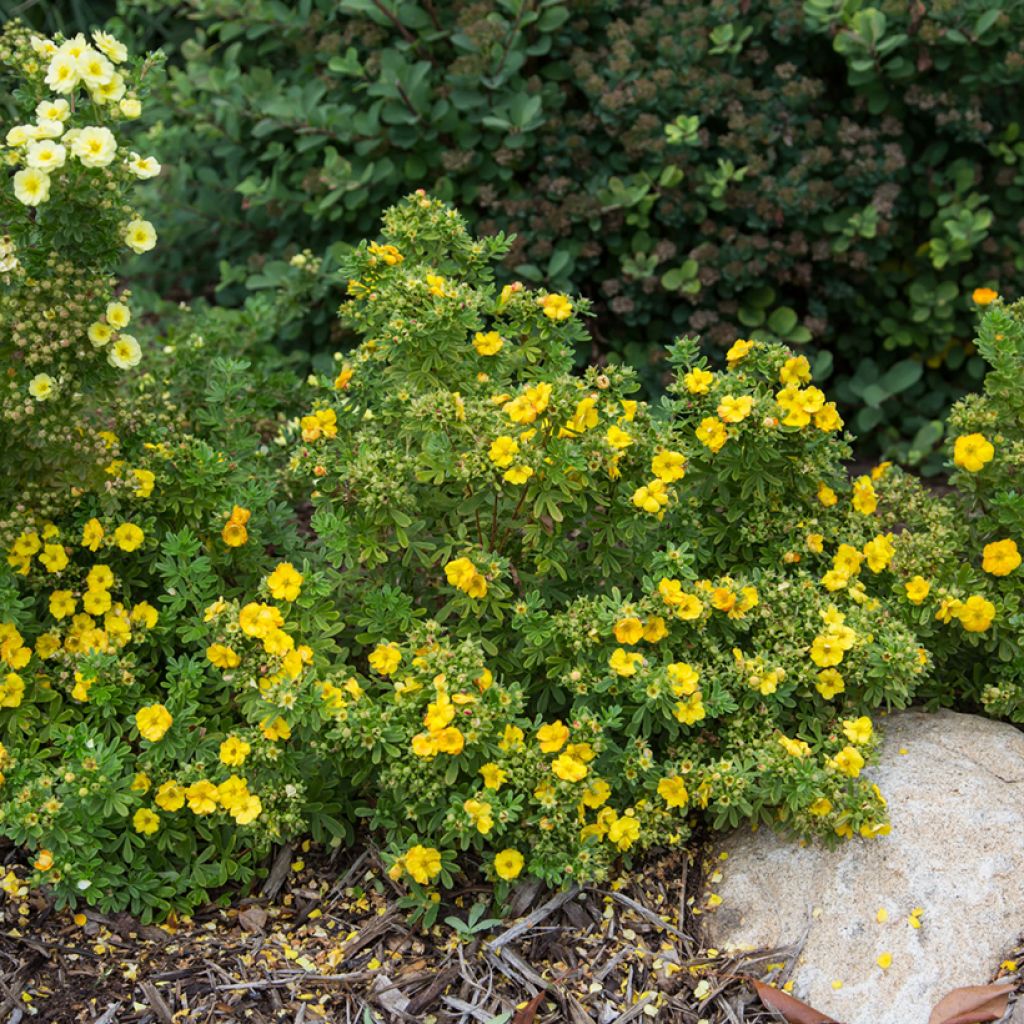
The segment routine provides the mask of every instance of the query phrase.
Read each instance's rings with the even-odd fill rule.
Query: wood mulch
[[[699,936],[700,913],[715,866],[680,850],[653,860],[604,886],[554,893],[527,882],[513,893],[511,912],[498,924],[486,913],[470,919],[470,908],[487,897],[484,885],[454,894],[431,930],[416,929],[394,903],[399,892],[371,847],[360,851],[281,850],[259,894],[157,926],[144,926],[128,915],[56,913],[39,894],[6,901],[0,908],[0,1023],[13,1024],[32,1021],[68,1024],[174,1024],[197,1022],[395,1024],[642,1024],[647,1019],[684,1024],[755,1024],[777,1019],[757,1003],[744,975],[785,983],[798,948],[729,957],[702,946]],[[445,922],[445,918],[477,921],[477,930]]]

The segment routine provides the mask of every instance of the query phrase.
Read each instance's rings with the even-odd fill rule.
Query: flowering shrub
[[[873,748],[872,711],[907,704],[929,663],[911,631],[859,588],[833,592],[806,572],[799,552],[822,545],[840,499],[867,522],[874,511],[871,481],[844,488],[841,461],[848,453],[836,409],[811,382],[808,361],[777,345],[737,340],[723,372],[710,372],[691,341],[676,346],[677,380],[658,407],[635,400],[636,374],[622,366],[570,375],[571,351],[589,307],[583,299],[492,283],[490,264],[508,248],[504,237],[473,240],[457,213],[420,193],[385,214],[383,242],[360,245],[346,265],[349,296],[341,315],[366,340],[340,362],[298,424],[293,469],[313,484],[313,521],[330,563],[340,565],[347,624],[366,654],[354,653],[354,673],[321,687],[321,700],[334,709],[345,774],[373,789],[370,824],[385,829],[396,875],[419,885],[450,877],[462,849],[475,850],[491,876],[601,877],[621,853],[686,839],[689,809],[702,809],[715,826],[755,818],[826,836],[885,832],[884,800],[859,772]]]
[[[969,396],[953,408],[950,418],[950,493],[937,497],[926,493],[911,479],[897,473],[883,500],[887,519],[903,527],[893,565],[900,575],[895,598],[908,623],[925,641],[936,659],[935,685],[928,689],[935,702],[966,704],[1017,722],[1024,722],[1024,570],[1020,569],[1024,544],[1024,402],[1019,384],[1024,367],[1024,305],[1003,303],[991,290],[979,290],[974,298],[985,307],[974,344],[990,366],[983,393]]]
[[[56,41],[32,35],[15,21],[0,35],[0,63],[18,83],[13,95],[19,120],[6,129],[0,155],[9,169],[0,187],[0,357],[7,369],[0,393],[0,463],[10,495],[19,495],[19,513],[31,508],[45,513],[56,494],[96,480],[107,456],[106,421],[88,395],[111,387],[116,377],[138,366],[142,352],[134,332],[129,293],[116,294],[111,274],[125,252],[146,253],[155,246],[155,230],[131,205],[137,183],[160,174],[160,163],[129,148],[129,123],[139,116],[150,62],[129,57],[122,43],[103,32]],[[0,507],[0,536],[5,536],[12,525]]]

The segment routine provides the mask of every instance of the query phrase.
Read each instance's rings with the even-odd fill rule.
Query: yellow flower
[[[240,662],[240,657],[231,647],[218,643],[214,643],[208,647],[206,653],[208,659],[215,667],[226,670],[234,668],[238,666]]]
[[[994,457],[994,447],[980,432],[958,437],[954,444],[954,463],[959,467],[973,473],[978,472]]]
[[[725,444],[729,436],[725,425],[718,419],[714,417],[706,417],[701,422],[696,431],[696,436],[699,441],[713,452],[718,452]]]
[[[480,356],[491,356],[496,354],[500,351],[504,344],[504,340],[497,331],[490,331],[485,333],[477,332],[474,336],[472,342],[475,349]]]
[[[1006,539],[990,543],[984,547],[982,567],[985,572],[997,576],[1005,576],[1016,570],[1020,566],[1022,558],[1015,541],[1011,539]]]
[[[190,810],[197,815],[205,815],[213,813],[217,808],[219,801],[219,792],[218,787],[208,780],[200,780],[189,786],[185,792],[185,796]]]
[[[292,602],[298,598],[303,581],[303,577],[290,562],[281,562],[267,579],[268,588],[272,596],[277,600]]]
[[[810,364],[806,357],[801,355],[788,358],[780,371],[780,382],[786,385],[798,385],[810,382],[811,378]]]
[[[577,782],[583,779],[588,774],[588,768],[584,762],[566,751],[552,762],[552,770],[556,776],[564,781]]]
[[[811,750],[808,744],[802,740],[781,736],[778,741],[789,756],[801,759],[810,756]]]
[[[595,397],[589,396],[580,400],[572,417],[566,422],[559,435],[561,437],[569,437],[581,435],[587,431],[597,426],[599,419],[596,407],[597,401]]]
[[[683,662],[675,662],[666,665],[666,672],[672,686],[673,694],[677,696],[688,696],[696,693],[700,674],[687,663]]]
[[[513,880],[519,876],[524,866],[524,859],[522,854],[516,850],[511,848],[500,851],[495,855],[493,864],[496,875],[503,880],[508,881]]]
[[[635,652],[627,652],[621,647],[616,649],[610,657],[608,663],[610,668],[620,676],[631,676],[636,673],[638,663],[643,663],[643,656]]]
[[[0,707],[9,708],[15,708],[20,706],[23,699],[25,688],[24,680],[15,671],[5,674],[3,681],[0,685]]]
[[[810,654],[812,661],[820,667],[830,667],[840,664],[843,659],[845,651],[839,640],[829,635],[818,635],[812,643]]]
[[[634,616],[630,616],[618,621],[614,626],[613,631],[616,639],[619,643],[630,644],[637,644],[643,635],[644,629],[642,622]]]
[[[220,744],[219,753],[219,758],[222,763],[229,766],[239,766],[243,764],[251,750],[251,744],[234,736],[229,736]]]
[[[426,885],[441,873],[442,865],[440,851],[434,848],[424,846],[416,844],[404,856],[403,861],[406,871],[419,884]]]
[[[56,381],[49,374],[43,373],[35,375],[31,380],[28,387],[29,395],[39,401],[44,401],[56,396],[57,392],[56,385]]]
[[[67,567],[69,560],[65,548],[59,544],[45,544],[42,552],[39,556],[40,563],[51,573],[56,573],[60,572]]]
[[[643,636],[644,640],[650,643],[657,643],[669,634],[664,619],[659,616],[653,616],[647,620],[644,626]]]
[[[834,506],[838,500],[835,491],[824,483],[820,483],[818,487],[817,496],[818,500],[823,506],[828,507]]]
[[[337,390],[347,390],[354,376],[354,370],[350,367],[344,366],[335,379],[332,386]]]
[[[985,287],[975,288],[972,294],[972,299],[978,306],[985,306],[990,304],[998,298],[998,293],[990,288]]]
[[[173,723],[173,717],[164,705],[159,702],[142,708],[136,713],[135,718],[136,725],[141,736],[150,742],[157,742],[161,740]]]
[[[877,536],[865,544],[863,552],[867,560],[868,565],[872,572],[878,573],[887,568],[895,554],[894,538],[893,534],[886,534]]]
[[[860,745],[869,742],[873,734],[873,728],[871,720],[866,716],[862,716],[854,720],[846,720],[842,722],[843,731],[847,739],[852,743]]]
[[[71,590],[56,590],[51,593],[49,600],[49,610],[51,615],[58,620],[61,620],[68,616],[73,615],[76,609],[76,602]]]
[[[239,614],[239,625],[243,633],[252,637],[264,639],[281,628],[284,621],[280,611],[274,606],[262,603],[251,602],[242,608]]]
[[[511,465],[519,451],[519,446],[515,439],[507,435],[501,435],[493,441],[488,452],[489,458],[496,466],[503,468]]]
[[[393,644],[385,644],[377,646],[369,656],[368,660],[370,667],[381,675],[389,676],[395,672],[402,659],[401,651]]]
[[[955,613],[966,631],[971,632],[983,632],[988,629],[996,614],[996,609],[993,603],[978,595],[973,595],[960,605]]]
[[[156,833],[160,826],[160,820],[158,814],[147,808],[139,808],[135,813],[133,817],[133,826],[137,832],[147,835],[151,835]]]
[[[606,436],[607,443],[613,448],[619,450],[623,449],[629,446],[633,443],[633,437],[628,433],[624,431],[617,426],[613,425],[608,430]]]
[[[573,308],[572,304],[567,296],[559,294],[548,294],[539,299],[538,302],[542,308],[545,316],[554,321],[563,321],[571,316]]]
[[[814,801],[808,808],[809,812],[814,816],[823,817],[830,813],[832,809],[832,802],[826,798],[822,797]]]
[[[461,731],[457,728],[450,726],[435,734],[435,738],[437,745],[437,749],[441,752],[453,756],[461,753],[464,748],[465,738]]]
[[[929,582],[919,575],[916,575],[904,584],[906,594],[908,599],[912,604],[919,605],[926,599],[930,591],[931,587]]]
[[[467,799],[463,804],[463,808],[480,834],[486,835],[493,829],[494,823],[491,803],[474,799]]]
[[[112,600],[109,591],[105,590],[88,590],[83,596],[83,608],[88,614],[96,616],[102,615],[110,609],[112,605]]]
[[[883,952],[878,957],[876,962],[881,969],[886,970],[891,966],[893,958],[891,953],[887,952]]]
[[[503,409],[513,422],[528,424],[534,422],[541,413],[545,411],[549,403],[552,390],[551,385],[544,381],[534,386],[529,388],[521,395],[504,404]]]
[[[246,526],[251,514],[248,510],[235,505],[222,532],[222,538],[225,544],[231,547],[243,546],[247,542],[248,536]]]
[[[494,762],[488,762],[482,766],[479,770],[483,778],[483,783],[485,788],[498,791],[507,779],[507,772]]]
[[[321,408],[301,418],[300,422],[301,434],[303,440],[309,443],[315,442],[322,437],[330,439],[336,437],[338,432],[337,415],[333,409]]]
[[[684,375],[683,382],[687,391],[692,394],[705,394],[709,391],[714,380],[714,373],[700,368],[695,368]]]
[[[559,719],[551,723],[542,725],[537,732],[537,738],[541,751],[545,753],[554,753],[560,750],[569,739],[570,731]]]
[[[97,551],[104,536],[104,530],[98,519],[92,518],[84,525],[81,544],[93,552]]]
[[[608,828],[607,839],[620,850],[624,851],[630,847],[639,839],[640,831],[639,823],[634,816],[623,815],[611,823]]]
[[[845,691],[845,684],[842,676],[835,668],[827,668],[819,672],[817,678],[816,688],[822,697],[827,700],[831,700],[834,696]]]
[[[162,784],[158,789],[153,801],[162,809],[171,812],[181,809],[184,805],[186,797],[186,790],[173,779]]]
[[[829,761],[830,766],[841,773],[853,778],[858,776],[865,763],[863,756],[853,746],[845,746],[834,758]]]
[[[677,481],[683,478],[685,474],[686,460],[684,454],[674,451],[666,450],[659,453],[652,458],[651,471],[657,479],[664,483],[669,483]]]
[[[717,408],[718,418],[727,423],[739,423],[751,413],[753,405],[752,397],[746,395],[738,397],[726,396],[722,398]]]
[[[503,475],[504,480],[514,485],[522,485],[534,475],[534,470],[528,466],[511,466]]]
[[[755,345],[755,341],[741,339],[737,339],[726,353],[727,363],[732,368],[748,355]]]
[[[638,488],[632,496],[632,504],[650,514],[662,517],[664,507],[668,505],[669,495],[665,483],[660,479],[655,479],[648,484]]]
[[[688,793],[682,778],[678,776],[671,776],[660,780],[657,787],[657,792],[665,801],[668,806],[674,808],[685,806],[688,800]]]
[[[841,429],[844,425],[844,421],[838,413],[837,408],[834,402],[828,402],[818,411],[814,415],[814,422],[816,427],[823,432],[829,432]]]
[[[445,564],[446,577],[449,584],[456,587],[475,599],[483,598],[487,594],[488,586],[486,579],[477,569],[474,563],[468,558],[462,557]]]
[[[248,793],[234,804],[229,810],[236,824],[243,825],[249,824],[256,820],[262,811],[262,803],[258,795]]]
[[[502,738],[499,742],[499,748],[503,751],[507,752],[518,748],[523,744],[524,736],[523,730],[516,726],[507,723],[504,730]],[[558,749],[565,741],[568,737],[568,731],[566,728],[565,737],[559,745],[546,752],[551,752]],[[540,749],[544,750],[543,744]],[[555,723],[560,726],[562,723]]]
[[[611,794],[611,790],[609,785],[604,779],[596,779],[585,789],[582,795],[581,800],[584,805],[592,809],[596,809],[606,803]]]
[[[852,503],[855,510],[865,515],[872,515],[877,510],[877,496],[870,477],[865,474],[853,480],[853,494]]]

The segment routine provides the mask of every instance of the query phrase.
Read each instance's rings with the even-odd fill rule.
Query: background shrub
[[[438,4],[363,0],[191,0],[173,6],[148,0],[121,0],[123,19],[139,34],[159,31],[176,53],[153,143],[176,157],[159,185],[168,241],[153,285],[164,292],[199,293],[220,279],[223,302],[275,284],[284,258],[298,246],[338,254],[372,229],[376,211],[416,184],[459,204],[479,232],[516,232],[501,275],[563,289],[571,279],[591,301],[596,315],[579,355],[625,358],[656,392],[667,379],[662,346],[677,333],[699,334],[710,349],[752,334],[823,348],[814,365],[819,380],[835,372],[835,393],[860,434],[913,463],[937,447],[944,410],[984,372],[970,344],[970,291],[978,284],[1011,287],[1021,259],[1019,224],[1024,211],[1018,135],[1024,8],[979,0],[921,5],[825,0],[725,0],[719,3],[522,0]],[[331,303],[323,301],[285,342],[318,352],[333,348]]]

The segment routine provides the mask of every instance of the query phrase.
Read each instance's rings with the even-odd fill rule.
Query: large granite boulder
[[[706,919],[713,945],[738,949],[792,945],[807,935],[793,975],[793,995],[848,1024],[927,1024],[931,1007],[951,988],[986,983],[1024,931],[1024,733],[1009,725],[963,714],[908,711],[891,715],[879,724],[885,737],[880,764],[869,772],[888,800],[893,832],[886,838],[849,842],[832,851],[777,836],[766,830],[740,830],[726,837],[718,848],[729,855],[719,866],[723,878],[711,887],[723,901]]]

